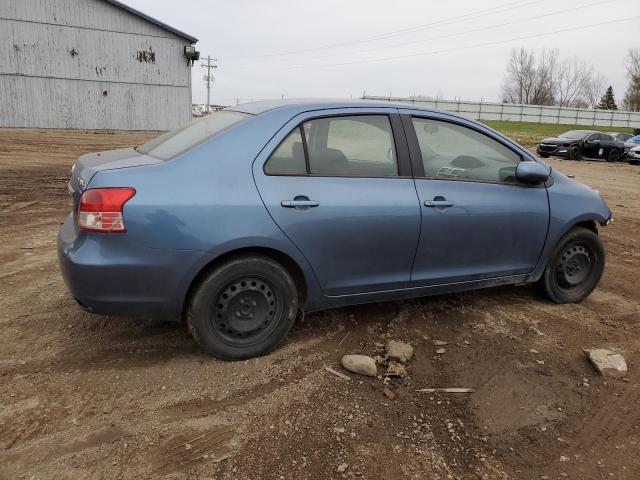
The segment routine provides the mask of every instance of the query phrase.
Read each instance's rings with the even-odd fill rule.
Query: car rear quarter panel
[[[186,294],[196,274],[219,256],[234,250],[250,247],[270,248],[286,254],[296,262],[305,276],[308,298],[313,299],[319,291],[314,274],[303,256],[271,219],[261,200],[254,182],[251,169],[253,160],[291,115],[285,111],[275,111],[252,117],[233,128],[205,142],[169,161],[151,165],[98,172],[91,181],[90,188],[124,186],[136,188],[136,194],[123,208],[128,237],[133,241],[152,249],[201,251],[196,265],[184,266],[176,265],[175,274],[182,276],[179,285],[179,296]]]

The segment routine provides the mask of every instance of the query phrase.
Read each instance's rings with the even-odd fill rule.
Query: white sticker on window
[[[603,150],[604,149],[600,148],[598,154],[598,156],[602,156],[603,154]]]

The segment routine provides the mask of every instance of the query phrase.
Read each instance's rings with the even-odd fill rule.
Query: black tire
[[[607,162],[615,162],[619,160],[620,156],[620,151],[616,149],[611,149],[607,157]]]
[[[557,303],[578,303],[585,299],[597,286],[604,270],[605,262],[605,254],[603,244],[595,233],[583,227],[576,227],[569,232],[559,241],[539,282],[544,292],[549,299]]]
[[[539,153],[539,156],[542,158],[549,158],[550,155],[548,154],[543,153]]]
[[[248,255],[232,259],[219,266],[200,282],[190,300],[187,309],[187,323],[190,332],[200,347],[209,354],[225,360],[236,360],[261,356],[275,349],[287,335],[293,325],[298,308],[298,297],[295,284],[289,273],[280,264],[265,256],[257,255]]]
[[[568,159],[571,160],[581,160],[582,158],[582,153],[580,148],[576,145],[570,147],[568,154]]]

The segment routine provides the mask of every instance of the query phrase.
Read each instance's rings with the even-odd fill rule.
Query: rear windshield
[[[231,111],[219,111],[210,114],[183,127],[168,132],[141,145],[135,148],[138,152],[147,154],[162,160],[168,160],[183,152],[210,137],[226,129],[250,116],[249,114]]]

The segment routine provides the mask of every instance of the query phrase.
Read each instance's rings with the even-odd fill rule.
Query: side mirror
[[[518,180],[524,183],[531,184],[539,184],[547,181],[550,175],[550,168],[540,163],[533,161],[520,161],[517,166],[515,175]]]

